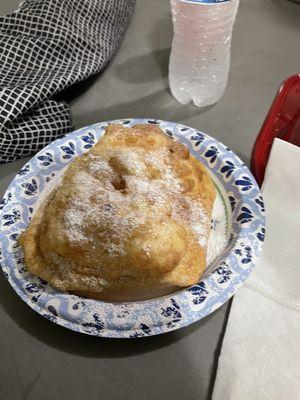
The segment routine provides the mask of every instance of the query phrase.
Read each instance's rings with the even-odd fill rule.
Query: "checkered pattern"
[[[33,154],[51,141],[73,129],[69,108],[65,102],[55,99],[55,95],[70,86],[102,70],[112,57],[120,42],[136,0],[24,0],[15,12],[0,18],[0,163],[6,163]]]

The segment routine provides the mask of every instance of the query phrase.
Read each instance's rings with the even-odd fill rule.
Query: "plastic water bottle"
[[[222,96],[226,88],[230,64],[230,53],[232,29],[237,11],[239,0],[171,0],[171,5],[174,33],[169,64],[169,82],[172,95],[182,104],[187,104],[192,101],[197,107],[204,107],[216,103]]]

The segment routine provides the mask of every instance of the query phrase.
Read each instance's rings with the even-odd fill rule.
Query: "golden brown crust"
[[[29,226],[21,236],[20,243],[23,249],[27,267],[33,274],[41,277],[60,290],[80,293],[89,297],[115,301],[136,300],[161,296],[178,288],[196,284],[205,268],[206,246],[210,228],[210,220],[215,194],[214,186],[204,167],[191,155],[186,147],[173,141],[156,126],[148,125],[137,125],[132,128],[126,128],[120,125],[109,125],[101,140],[85,155],[77,158],[69,167],[62,180],[38,210]]]

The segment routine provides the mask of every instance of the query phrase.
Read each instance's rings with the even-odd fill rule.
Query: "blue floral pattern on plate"
[[[95,336],[125,338],[139,337],[160,334],[186,326],[210,314],[228,300],[247,278],[255,265],[261,252],[265,233],[264,203],[257,185],[250,172],[240,159],[224,145],[206,134],[179,124],[153,119],[126,119],[95,124],[78,130],[50,144],[31,159],[14,178],[0,203],[0,243],[1,265],[5,276],[17,293],[31,308],[51,321],[70,329]],[[128,127],[138,124],[154,124],[158,126],[170,136],[188,146],[192,154],[204,164],[213,176],[215,181],[227,198],[227,211],[230,216],[230,242],[221,256],[217,258],[207,274],[195,285],[164,297],[147,301],[122,303],[111,303],[92,300],[61,292],[53,288],[44,281],[31,275],[24,264],[23,254],[17,242],[18,236],[30,222],[32,214],[38,206],[39,199],[53,178],[76,157],[86,152],[101,136],[109,123],[119,123]]]

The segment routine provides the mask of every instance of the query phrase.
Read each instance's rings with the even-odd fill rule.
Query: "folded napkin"
[[[269,159],[262,191],[265,202],[267,223],[266,238],[262,256],[256,268],[247,281],[234,298],[220,355],[212,400],[268,400],[300,399],[300,241],[300,148],[279,139],[275,139]]]
[[[0,163],[6,163],[32,154],[53,140],[71,130],[72,124],[69,108],[66,103],[53,97],[64,89],[102,70],[114,54],[121,40],[135,4],[135,0],[24,0],[15,12],[0,18]]]

